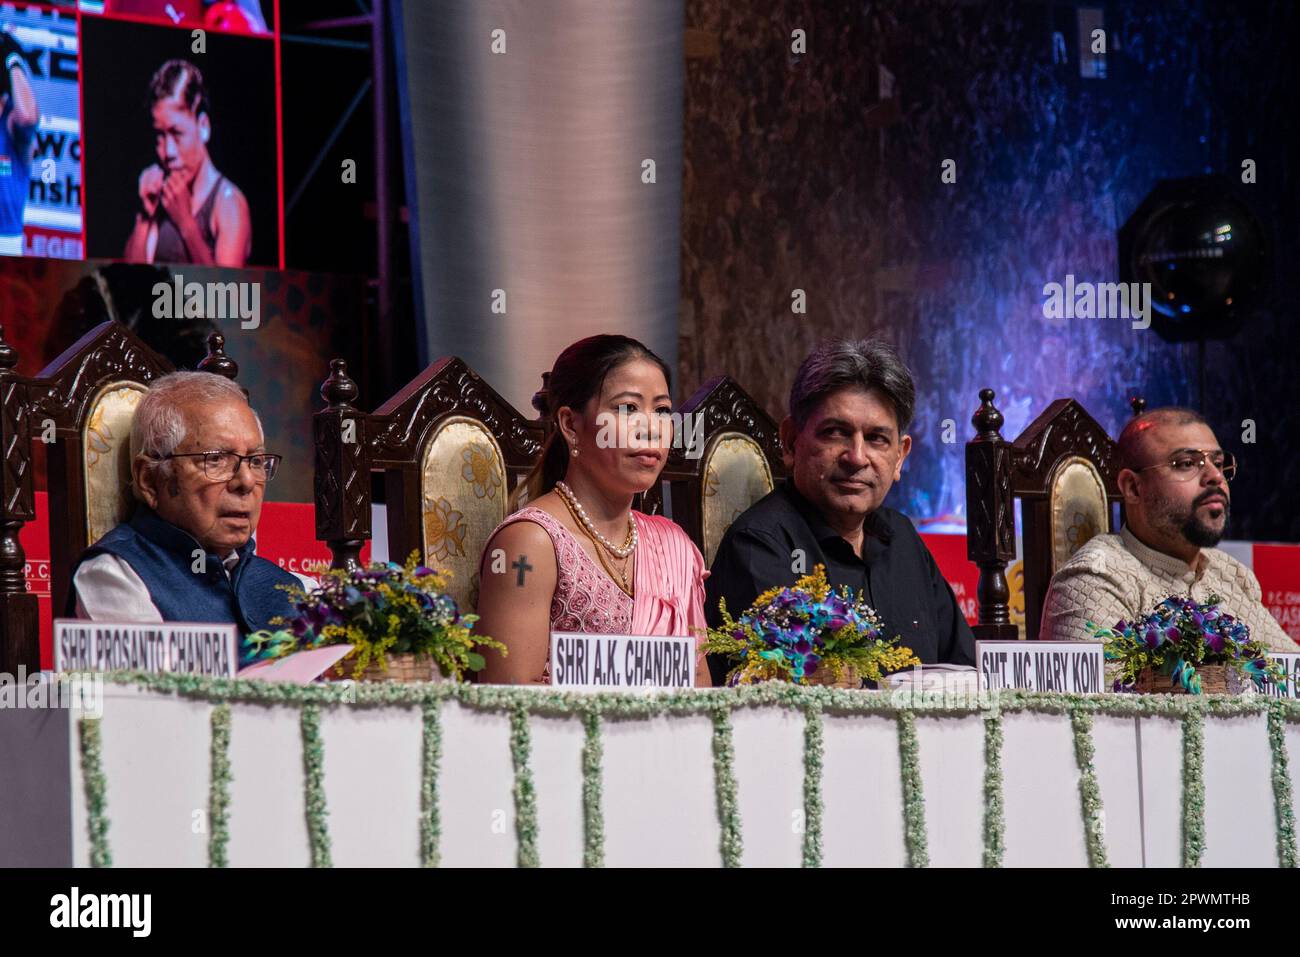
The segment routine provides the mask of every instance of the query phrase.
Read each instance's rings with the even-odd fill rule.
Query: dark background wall
[[[1114,435],[1128,416],[1128,396],[1142,393],[1150,404],[1200,405],[1197,346],[1167,342],[1120,319],[1044,320],[1043,286],[1071,275],[1098,282],[1118,281],[1116,232],[1159,179],[1221,172],[1239,177],[1242,158],[1256,160],[1259,182],[1244,188],[1272,243],[1273,276],[1237,333],[1206,348],[1204,409],[1224,447],[1236,451],[1244,464],[1234,487],[1233,538],[1299,541],[1300,327],[1297,322],[1297,135],[1295,114],[1297,9],[1294,3],[1142,2],[1102,5],[1107,40],[1106,79],[1081,79],[1074,4],[889,0],[877,3],[687,0],[687,61],[679,366],[682,397],[710,375],[728,372],[780,418],[797,361],[822,337],[878,335],[897,344],[916,375],[919,390],[914,453],[889,501],[917,519],[964,519],[963,450],[980,387],[993,387],[1012,438],[1055,397],[1074,396]],[[791,290],[807,291],[807,315],[791,313]],[[807,53],[791,53],[791,30],[807,33]],[[1065,36],[1065,62],[1054,62],[1052,32]],[[943,160],[956,160],[956,183],[940,182]],[[1256,422],[1256,442],[1242,445],[1243,419]],[[946,418],[956,420],[956,442],[941,441]]]

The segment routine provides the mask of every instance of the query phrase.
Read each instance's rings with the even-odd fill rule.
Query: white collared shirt
[[[74,576],[73,583],[77,596],[76,614],[78,618],[103,621],[121,621],[137,623],[161,623],[164,619],[152,600],[146,585],[126,561],[112,554],[100,554],[82,562]],[[221,561],[228,577],[239,559],[238,553],[232,552]],[[317,580],[291,571],[308,592],[318,587]]]

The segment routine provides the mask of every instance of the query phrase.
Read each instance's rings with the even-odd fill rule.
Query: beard
[[[1208,489],[1185,508],[1167,500],[1161,503],[1161,512],[1162,524],[1171,530],[1175,529],[1185,540],[1199,548],[1215,547],[1225,534],[1230,514],[1230,504],[1223,492],[1215,489]],[[1197,510],[1206,500],[1217,497],[1222,498],[1223,514],[1221,526],[1216,528],[1199,517]]]

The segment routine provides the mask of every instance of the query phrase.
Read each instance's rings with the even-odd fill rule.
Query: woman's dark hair
[[[158,102],[175,97],[196,117],[209,111],[208,97],[202,74],[196,65],[186,60],[174,59],[166,62],[155,72],[150,82],[147,104],[149,111]]]
[[[628,361],[640,359],[652,362],[663,372],[671,394],[671,372],[666,363],[641,342],[627,336],[606,334],[588,337],[571,344],[557,358],[548,378],[544,414],[553,426],[538,463],[511,495],[510,511],[518,509],[524,494],[530,503],[549,491],[564,477],[569,464],[570,452],[567,442],[554,420],[558,410],[565,406],[581,412],[593,398],[598,397],[608,374]]]

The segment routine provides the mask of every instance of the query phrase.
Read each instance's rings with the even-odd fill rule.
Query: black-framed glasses
[[[1208,462],[1223,475],[1225,481],[1232,481],[1238,467],[1235,457],[1232,453],[1219,450],[1182,449],[1172,454],[1168,461],[1148,466],[1135,470],[1139,472],[1157,468],[1168,468],[1174,481],[1187,481],[1199,477]]]
[[[167,459],[186,458],[198,458],[205,476],[214,481],[222,482],[231,481],[244,462],[248,462],[254,479],[258,484],[270,481],[274,476],[283,457],[273,453],[258,453],[243,455],[227,451],[209,451],[205,452],[173,454],[163,457]]]

